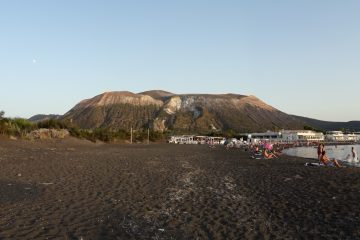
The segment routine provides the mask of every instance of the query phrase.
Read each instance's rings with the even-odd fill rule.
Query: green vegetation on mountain
[[[30,122],[25,119],[19,118],[10,119],[4,117],[4,113],[5,112],[1,111],[0,116],[0,134],[4,135],[13,136],[20,136],[18,137],[24,136],[31,131],[36,129],[36,125]]]
[[[293,115],[293,117],[303,122],[308,126],[310,126],[314,129],[320,131],[324,131],[322,132],[329,131],[341,130],[344,132],[360,132],[360,121],[339,122],[324,121],[320,120],[314,119],[298,116]]]
[[[23,138],[32,131],[40,129],[57,129],[55,130],[67,129],[71,136],[92,141],[98,141],[98,140],[106,142],[123,141],[130,141],[131,135],[130,130],[120,129],[115,130],[107,128],[81,129],[69,122],[65,120],[48,119],[35,123],[29,121],[25,119],[17,118],[13,119],[4,117],[5,112],[1,111],[0,114],[0,134],[10,136]],[[140,142],[145,141],[149,138],[150,141],[154,141],[165,140],[167,136],[166,134],[154,131],[149,129],[149,133],[145,128],[141,130],[134,130],[132,138],[134,142]]]
[[[47,120],[52,119],[58,119],[62,116],[61,115],[51,114],[48,115],[44,114],[39,114],[35,115],[28,119],[30,122],[34,122],[34,123]]]

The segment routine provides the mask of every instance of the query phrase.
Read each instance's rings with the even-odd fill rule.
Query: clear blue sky
[[[193,0],[165,1],[147,0],[140,1],[42,0],[1,0],[0,5],[0,78],[1,83],[0,108],[10,117],[28,117],[40,113],[64,114],[82,99],[89,98],[106,91],[126,90],[136,92],[154,89],[160,89],[178,93],[235,93],[255,96],[284,112],[324,120],[341,121],[360,120],[359,102],[360,96],[360,1],[340,0],[281,0],[245,1],[237,0],[199,1]]]

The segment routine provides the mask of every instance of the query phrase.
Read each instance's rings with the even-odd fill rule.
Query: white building
[[[282,130],[281,133],[283,142],[284,141],[324,141],[324,134],[321,132],[317,132],[310,130]]]
[[[326,131],[325,140],[328,141],[336,142],[341,141],[345,141],[345,137],[342,131],[328,131],[327,133]]]
[[[195,144],[197,143],[194,139],[195,136],[193,135],[183,135],[179,136],[172,136],[168,141],[169,143],[182,144]]]
[[[195,143],[202,144],[224,144],[226,139],[223,137],[219,137],[203,136],[194,136],[193,140],[197,142]]]
[[[277,132],[267,131],[268,132],[258,133],[252,133],[247,135],[248,141],[249,142],[255,143],[259,141],[281,141],[282,139],[282,137],[281,132]]]
[[[341,131],[328,131],[325,136],[325,138],[327,141],[338,142],[344,141],[355,142],[360,140],[360,136],[359,133],[351,133],[345,134]]]
[[[360,141],[360,132],[355,132],[354,134],[356,137],[356,141]]]
[[[282,130],[279,132],[273,132],[269,131],[262,133],[254,133],[248,134],[248,138],[251,142],[256,143],[256,142],[265,140],[266,141],[277,141],[281,142],[283,141],[287,142],[287,141],[291,142],[296,141],[324,141],[324,134],[320,132],[317,132],[309,130]]]
[[[350,134],[344,134],[344,141],[347,141],[354,142],[359,140],[359,136],[353,133],[348,133]]]
[[[180,135],[176,136],[171,136],[169,140],[168,139],[168,143],[183,144],[224,144],[226,139],[223,137],[215,137],[205,136],[185,135]]]

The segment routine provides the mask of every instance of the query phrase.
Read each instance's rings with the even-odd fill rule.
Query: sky
[[[130,91],[136,93],[148,90],[159,89],[177,93],[232,93],[256,96],[268,104],[286,113],[330,121],[341,121],[360,120],[359,102],[360,96],[360,0],[292,0],[254,0],[250,1],[234,0],[181,0],[176,1],[140,0],[135,1],[109,0],[98,1],[90,0],[0,0],[0,109],[9,117],[30,117],[36,114],[64,114],[80,101],[108,91]]]

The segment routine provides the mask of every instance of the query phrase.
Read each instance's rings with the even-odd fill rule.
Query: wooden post
[[[133,135],[132,131],[133,133],[132,129],[132,125],[131,128],[131,139],[130,140],[132,145],[133,139]]]
[[[149,127],[148,129],[148,141],[147,141],[149,145]]]

